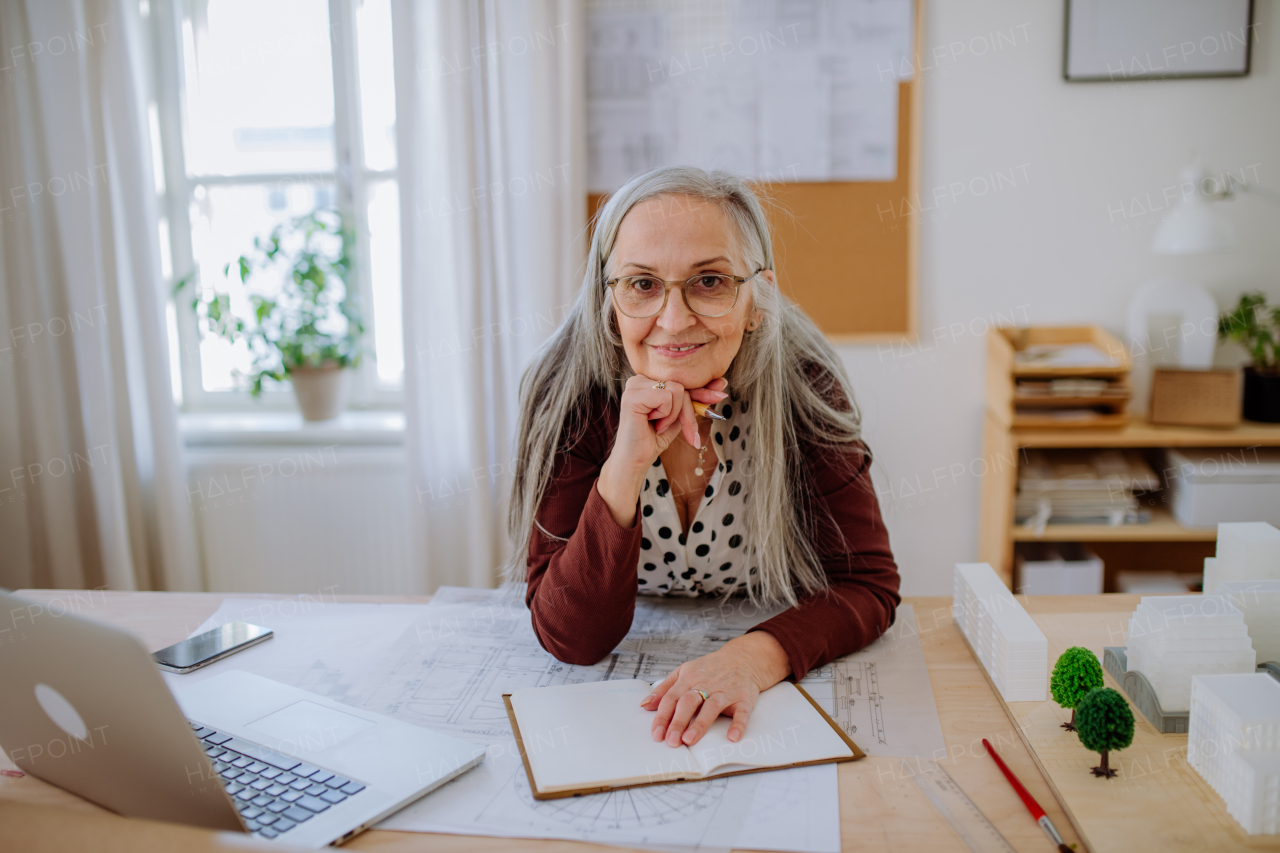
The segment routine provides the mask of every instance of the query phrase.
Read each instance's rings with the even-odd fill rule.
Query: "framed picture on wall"
[[[1113,82],[1181,78],[1243,76],[1249,73],[1252,44],[1254,40],[1252,0],[1065,0],[1063,76],[1068,81],[1102,81]]]

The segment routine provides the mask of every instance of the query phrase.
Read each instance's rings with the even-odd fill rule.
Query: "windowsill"
[[[402,411],[348,411],[333,420],[321,422],[305,422],[298,412],[261,412],[183,413],[178,415],[180,433],[185,447],[269,446],[288,445],[325,445],[340,443],[345,446],[360,445],[396,446],[403,444],[405,417]]]

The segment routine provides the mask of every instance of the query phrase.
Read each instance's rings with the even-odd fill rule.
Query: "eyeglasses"
[[[665,309],[670,289],[679,285],[684,302],[692,313],[705,317],[720,317],[734,309],[741,285],[762,272],[762,268],[746,277],[706,273],[694,275],[686,280],[662,280],[652,275],[625,276],[606,281],[605,285],[612,290],[615,306],[624,315],[634,319],[644,319],[658,315]]]

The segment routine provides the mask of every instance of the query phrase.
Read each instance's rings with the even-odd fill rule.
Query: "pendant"
[[[700,467],[696,467],[694,472],[696,476],[702,476],[704,473],[704,469]]]

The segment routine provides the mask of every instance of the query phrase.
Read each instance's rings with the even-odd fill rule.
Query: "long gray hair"
[[[744,333],[742,344],[725,378],[733,395],[750,399],[754,420],[753,485],[743,530],[758,560],[757,582],[747,590],[752,600],[767,605],[795,605],[798,595],[824,589],[827,581],[811,540],[816,529],[812,491],[798,444],[798,435],[821,444],[847,444],[860,438],[860,419],[841,360],[813,322],[762,275],[752,279],[753,308],[762,315],[757,330]],[[521,581],[538,510],[551,480],[556,454],[576,442],[590,415],[581,409],[601,391],[616,405],[632,372],[624,350],[605,283],[615,241],[623,217],[638,203],[658,196],[681,195],[720,205],[736,227],[742,274],[773,267],[773,250],[766,216],[757,195],[737,176],[690,167],[669,167],[635,177],[613,195],[597,216],[582,288],[564,322],[541,349],[523,376],[514,480],[508,513],[508,528],[516,547],[506,571],[509,580]]]

